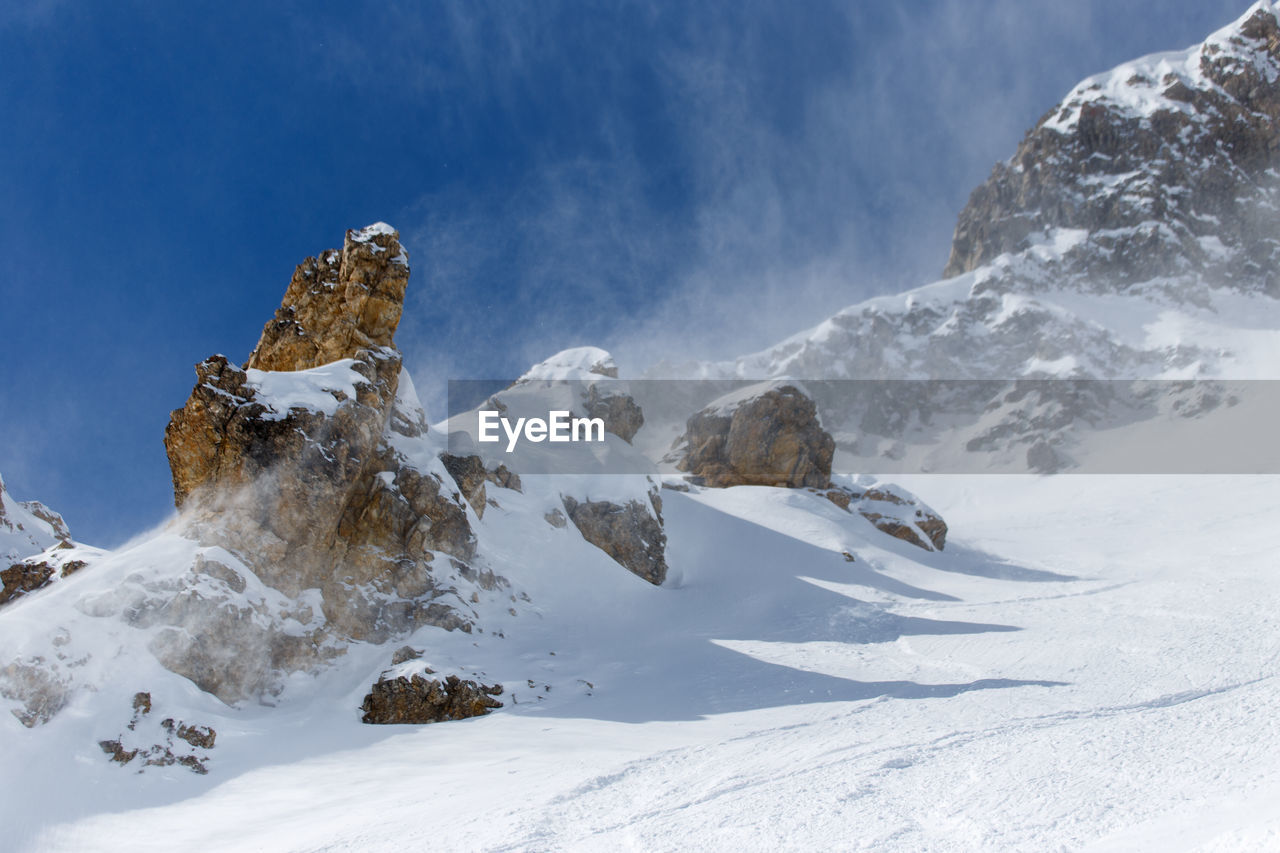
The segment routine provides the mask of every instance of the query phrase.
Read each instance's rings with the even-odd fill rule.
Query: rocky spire
[[[398,232],[383,222],[347,232],[342,250],[329,250],[298,265],[275,317],[265,325],[260,340],[244,367],[272,371],[306,370],[356,355],[360,350],[393,346],[393,336],[400,319],[410,270],[408,256],[399,241]]]
[[[268,628],[265,638],[252,617],[213,599],[187,598],[177,614],[186,629],[162,634],[153,651],[164,664],[228,701],[262,690],[274,672],[309,667],[347,639],[381,641],[425,624],[471,630],[469,605],[447,581],[482,576],[469,567],[476,548],[465,505],[439,459],[430,451],[408,460],[395,441],[422,437],[427,430],[422,413],[396,397],[408,380],[392,339],[402,308],[410,269],[394,228],[380,224],[347,232],[343,250],[330,250],[298,266],[282,303],[243,370],[217,355],[196,366],[197,382],[185,406],[173,412],[165,438],[182,525],[189,536],[230,551],[267,585],[293,598],[318,588],[323,618],[304,621],[310,633],[300,636]],[[485,572],[488,590],[504,582]],[[192,636],[215,637],[218,642],[197,642]]]

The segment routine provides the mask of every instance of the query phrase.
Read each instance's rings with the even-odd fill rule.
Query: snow
[[[59,541],[51,524],[33,514],[29,503],[14,500],[5,488],[4,482],[0,479],[0,563],[5,569],[11,564],[52,547]]]
[[[521,381],[545,380],[550,381],[588,380],[601,378],[605,369],[617,370],[612,355],[605,350],[591,346],[583,346],[564,350],[533,366],[520,377]]]
[[[537,519],[533,497],[502,493],[506,525],[484,518],[481,534],[495,555],[521,556],[535,611],[511,618],[506,641],[477,637],[470,652],[440,644],[431,661],[484,656],[519,701],[486,718],[420,728],[362,727],[354,719],[361,683],[352,678],[271,711],[221,712],[215,777],[133,775],[95,760],[38,764],[15,721],[0,730],[8,761],[12,840],[19,850],[201,850],[562,849],[773,849],[794,847],[881,850],[1065,849],[1266,849],[1276,839],[1275,798],[1280,792],[1280,736],[1275,555],[1279,544],[1274,477],[919,477],[903,485],[930,498],[954,529],[949,551],[935,555],[866,531],[864,522],[807,493],[755,487],[665,494],[672,561],[684,571],[678,587],[656,589],[616,569],[580,540]],[[75,715],[46,734],[63,737],[94,722]],[[537,558],[546,540],[560,543],[554,562]]]
[[[737,388],[715,399],[705,406],[705,410],[718,415],[731,415],[744,404],[753,400],[771,391],[790,387],[795,389],[806,396],[811,396],[809,390],[800,382],[783,377],[762,382],[754,383]]]
[[[1216,60],[1227,56],[1250,66],[1266,80],[1276,80],[1276,69],[1268,58],[1242,46],[1238,36],[1241,25],[1258,11],[1275,13],[1280,4],[1258,0],[1235,21],[1212,35],[1202,43],[1180,51],[1156,53],[1128,62],[1080,82],[1064,100],[1065,107],[1045,123],[1046,127],[1066,134],[1079,120],[1083,104],[1100,101],[1134,118],[1147,118],[1159,111],[1173,111],[1194,115],[1191,104],[1163,94],[1175,80],[1191,88],[1213,87],[1200,68],[1202,54]]]
[[[398,233],[394,227],[384,222],[379,221],[360,229],[351,231],[351,239],[355,242],[371,242],[375,236],[396,236]]]
[[[292,408],[308,409],[332,417],[342,401],[356,398],[356,384],[367,383],[367,379],[354,369],[355,359],[347,358],[311,369],[296,371],[265,371],[254,369],[247,369],[247,384],[257,390],[255,400],[269,407],[279,420],[284,418]]]

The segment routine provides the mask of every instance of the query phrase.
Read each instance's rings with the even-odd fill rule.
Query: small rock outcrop
[[[487,468],[479,455],[458,455],[446,453],[440,456],[445,468],[461,490],[463,496],[472,507],[479,517],[483,517],[489,499],[485,487],[486,482],[502,488],[521,491],[522,485],[519,476],[502,464]]]
[[[372,686],[361,707],[363,713],[362,722],[369,724],[421,724],[463,719],[486,715],[494,709],[503,707],[503,703],[493,698],[503,692],[502,685],[485,685],[473,680],[464,680],[455,675],[450,675],[441,680],[425,678],[417,673],[409,677],[402,676],[389,679],[381,679]]]
[[[858,513],[883,532],[926,550],[944,550],[948,529],[946,522],[939,515],[913,495],[898,487],[889,484],[865,489],[842,487],[829,489],[821,493],[829,500],[846,511]]]
[[[529,368],[512,387],[539,387],[544,389],[561,386],[570,390],[568,407],[574,417],[598,418],[603,422],[604,430],[630,443],[645,421],[642,409],[632,396],[626,381],[608,381],[618,379],[619,370],[611,354],[597,347],[578,347],[562,351]],[[564,404],[557,402],[553,409]]]
[[[9,568],[0,571],[0,606],[7,604],[26,594],[43,588],[58,580],[77,573],[89,565],[88,560],[76,558],[88,550],[63,543],[45,552],[12,564]]]
[[[684,455],[676,467],[689,473],[697,482],[714,487],[749,485],[825,488],[829,483],[835,444],[833,438],[820,424],[815,404],[801,389],[792,384],[780,384],[758,392],[736,395],[729,401],[714,404],[688,418],[684,439]]]
[[[648,493],[648,503],[635,499],[620,503],[604,500],[582,501],[570,496],[563,496],[562,500],[569,520],[576,526],[584,539],[602,550],[626,569],[652,584],[661,585],[666,577],[668,567],[665,560],[666,535],[662,525],[661,500],[656,488]],[[547,520],[555,526],[560,526],[550,514]]]
[[[21,595],[38,589],[48,584],[55,573],[54,568],[45,562],[19,562],[0,572],[0,606]]]
[[[161,720],[157,727],[151,717],[153,703],[151,693],[138,692],[132,700],[133,715],[124,732],[116,737],[99,741],[99,746],[112,762],[127,766],[136,761],[141,773],[148,767],[180,765],[200,775],[208,774],[206,763],[216,743],[216,731],[210,727],[201,725],[190,725],[170,717]]]
[[[582,403],[588,417],[602,419],[605,430],[630,443],[644,423],[644,416],[641,408],[629,394],[607,388],[608,383],[591,383],[583,396]],[[607,387],[602,390],[602,384]]]

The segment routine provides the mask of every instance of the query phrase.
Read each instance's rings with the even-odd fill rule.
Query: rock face
[[[959,218],[945,276],[954,276],[990,262],[1003,253],[1023,250],[1052,229],[1081,229],[1090,235],[1067,260],[1072,271],[1104,276],[1105,286],[1124,285],[1161,276],[1196,271],[1209,281],[1280,294],[1280,250],[1270,223],[1280,190],[1274,167],[1280,164],[1280,27],[1271,8],[1258,8],[1185,55],[1138,61],[1083,82],[1031,129],[1009,162],[997,164],[990,178],[975,190]]]
[[[562,498],[566,513],[585,540],[604,551],[618,563],[636,575],[655,585],[662,584],[668,572],[665,557],[666,535],[663,529],[661,511],[662,504],[657,489],[652,489],[648,496],[648,505],[638,500],[630,500],[623,504],[607,501],[581,501],[568,495]],[[563,526],[563,521],[558,522],[549,514],[548,521],[554,526]]]
[[[446,453],[441,456],[445,468],[461,490],[463,496],[476,512],[482,518],[489,499],[485,487],[486,482],[519,492],[522,488],[519,476],[508,469],[505,465],[499,464],[491,468],[486,468],[481,458],[476,455],[458,455]]]
[[[829,484],[835,440],[821,427],[814,402],[794,385],[784,384],[725,404],[714,404],[689,418],[684,439],[686,453],[677,466],[709,486],[757,485],[824,488]]]
[[[374,350],[393,346],[393,336],[400,318],[410,271],[407,253],[400,246],[398,232],[382,222],[360,230],[348,231],[342,251],[330,250],[306,260],[297,267],[276,316],[267,324],[245,367],[270,371],[304,370],[355,356],[362,350]]]
[[[362,722],[369,724],[420,724],[462,719],[489,714],[492,709],[503,707],[502,703],[493,698],[503,692],[501,685],[484,685],[472,680],[463,680],[455,675],[449,675],[442,681],[416,675],[380,680],[372,686],[362,705]]]
[[[644,416],[641,408],[629,394],[600,389],[600,383],[591,383],[583,397],[583,403],[587,416],[591,418],[600,418],[604,423],[604,429],[630,443],[635,435],[644,424]]]
[[[326,252],[298,266],[281,305],[243,369],[217,355],[197,365],[197,383],[185,407],[173,412],[165,437],[178,509],[188,532],[202,543],[227,548],[267,585],[291,597],[319,589],[321,616],[310,636],[279,643],[251,641],[270,653],[248,662],[235,642],[253,616],[216,602],[194,615],[195,601],[180,606],[182,623],[195,619],[207,632],[227,637],[225,660],[209,660],[203,643],[183,642],[180,629],[155,652],[164,663],[227,701],[259,691],[272,672],[304,668],[326,658],[325,643],[349,640],[381,641],[425,624],[470,631],[457,589],[437,582],[437,552],[448,555],[447,573],[467,569],[476,549],[465,506],[437,458],[411,463],[396,441],[426,434],[424,417],[397,396],[403,385],[412,388],[392,343],[410,270],[394,229],[380,224],[347,233],[343,249]]]

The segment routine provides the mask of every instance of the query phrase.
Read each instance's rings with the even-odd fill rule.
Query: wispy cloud
[[[945,260],[956,212],[995,160],[1009,155],[1024,131],[1079,78],[1146,51],[1182,46],[1234,17],[1237,3],[1201,4],[1172,26],[1168,7],[1146,3],[948,2],[908,5],[832,4],[671,7],[633,6],[611,16],[591,7],[576,16],[559,7],[449,6],[448,29],[467,84],[517,116],[546,107],[564,112],[555,118],[584,127],[579,143],[557,148],[563,133],[530,131],[526,161],[480,191],[474,179],[428,190],[402,224],[415,255],[416,293],[402,337],[422,386],[454,377],[513,373],[563,347],[593,343],[613,349],[627,371],[636,371],[661,358],[725,358],[763,347],[857,300],[935,279]],[[581,100],[576,111],[557,98],[567,91]],[[438,62],[421,72],[438,87]]]

